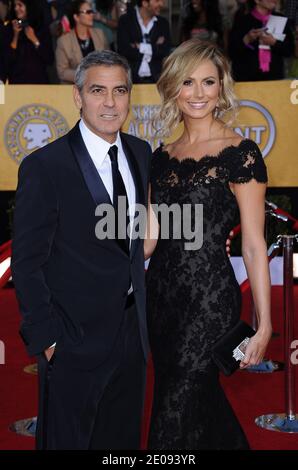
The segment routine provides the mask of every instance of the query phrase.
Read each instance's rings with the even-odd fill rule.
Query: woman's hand
[[[14,34],[14,36],[18,36],[22,30],[22,28],[21,24],[18,23],[18,19],[17,21],[16,19],[12,21],[12,25]]]
[[[265,33],[261,35],[259,42],[261,45],[265,45],[274,46],[277,40],[269,33],[266,33],[265,31]]]
[[[151,185],[149,185],[148,196],[148,204],[147,223],[145,236],[144,243],[144,254],[145,260],[149,259],[153,253],[157,244],[158,239],[159,235],[159,226],[157,218],[152,207],[151,200]]]
[[[240,363],[240,368],[244,369],[248,367],[260,364],[264,357],[266,350],[268,344],[272,334],[272,330],[271,326],[267,326],[266,330],[258,330],[254,336],[250,339],[245,352],[245,356]]]
[[[252,29],[243,37],[243,41],[246,45],[251,43],[255,41],[262,35],[264,31],[262,28],[257,28],[259,29]]]

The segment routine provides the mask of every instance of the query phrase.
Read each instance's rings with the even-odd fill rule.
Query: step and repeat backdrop
[[[17,173],[19,164],[26,155],[62,136],[78,121],[79,115],[72,98],[72,86],[56,85],[6,85],[1,88],[0,113],[0,190],[15,190],[17,183]],[[233,128],[244,137],[253,139],[260,147],[269,172],[269,186],[298,186],[298,81],[284,81],[236,83],[236,92],[240,102],[240,112]],[[131,109],[123,130],[128,133],[147,140],[151,144],[153,151],[161,142],[152,124],[152,119],[159,105],[159,96],[155,85],[135,85],[131,96]],[[169,140],[174,140],[181,132],[181,126]]]

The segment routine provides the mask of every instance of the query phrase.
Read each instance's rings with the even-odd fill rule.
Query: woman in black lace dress
[[[171,130],[183,119],[184,131],[176,141],[155,151],[152,163],[151,186],[151,204],[178,204],[182,209],[186,203],[193,208],[192,229],[202,230],[203,238],[200,248],[185,244],[190,241],[189,236],[174,236],[175,229],[169,231],[169,237],[162,235],[162,220],[151,211],[150,228],[160,229],[158,240],[151,234],[145,244],[145,255],[151,258],[147,274],[148,304],[148,323],[155,374],[155,389],[149,443],[149,449],[248,449],[248,443],[219,383],[219,373],[211,357],[212,345],[234,326],[240,317],[241,293],[225,249],[225,240],[240,214],[242,233],[242,251],[253,293],[259,324],[257,333],[249,342],[241,368],[256,364],[262,360],[271,334],[270,309],[270,283],[265,241],[263,236],[264,220],[264,201],[267,177],[266,170],[259,148],[253,141],[241,137],[224,124],[222,117],[225,112],[234,108],[234,98],[228,62],[215,45],[192,40],[182,44],[167,58],[158,86],[162,102],[160,117],[163,130]],[[194,216],[194,207],[200,203],[204,207],[202,220]],[[173,222],[179,225],[176,215]],[[187,218],[182,216],[182,226]]]

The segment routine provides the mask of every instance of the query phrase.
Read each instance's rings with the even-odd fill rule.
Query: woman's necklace
[[[88,38],[84,40],[80,39],[81,43],[81,45],[82,49],[86,50],[86,48],[87,50],[90,44],[90,38]]]
[[[77,30],[76,29],[76,34],[78,39],[80,43],[81,48],[84,50],[88,49],[90,44],[90,34],[89,30],[87,31],[88,37],[85,39],[81,39],[78,34]]]

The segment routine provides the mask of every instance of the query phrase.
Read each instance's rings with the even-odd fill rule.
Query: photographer
[[[8,82],[12,84],[45,84],[49,82],[45,67],[53,62],[53,54],[50,36],[48,29],[44,25],[43,16],[39,0],[14,0],[12,7],[11,22],[6,28],[4,36],[4,53],[6,70],[8,78]]]

